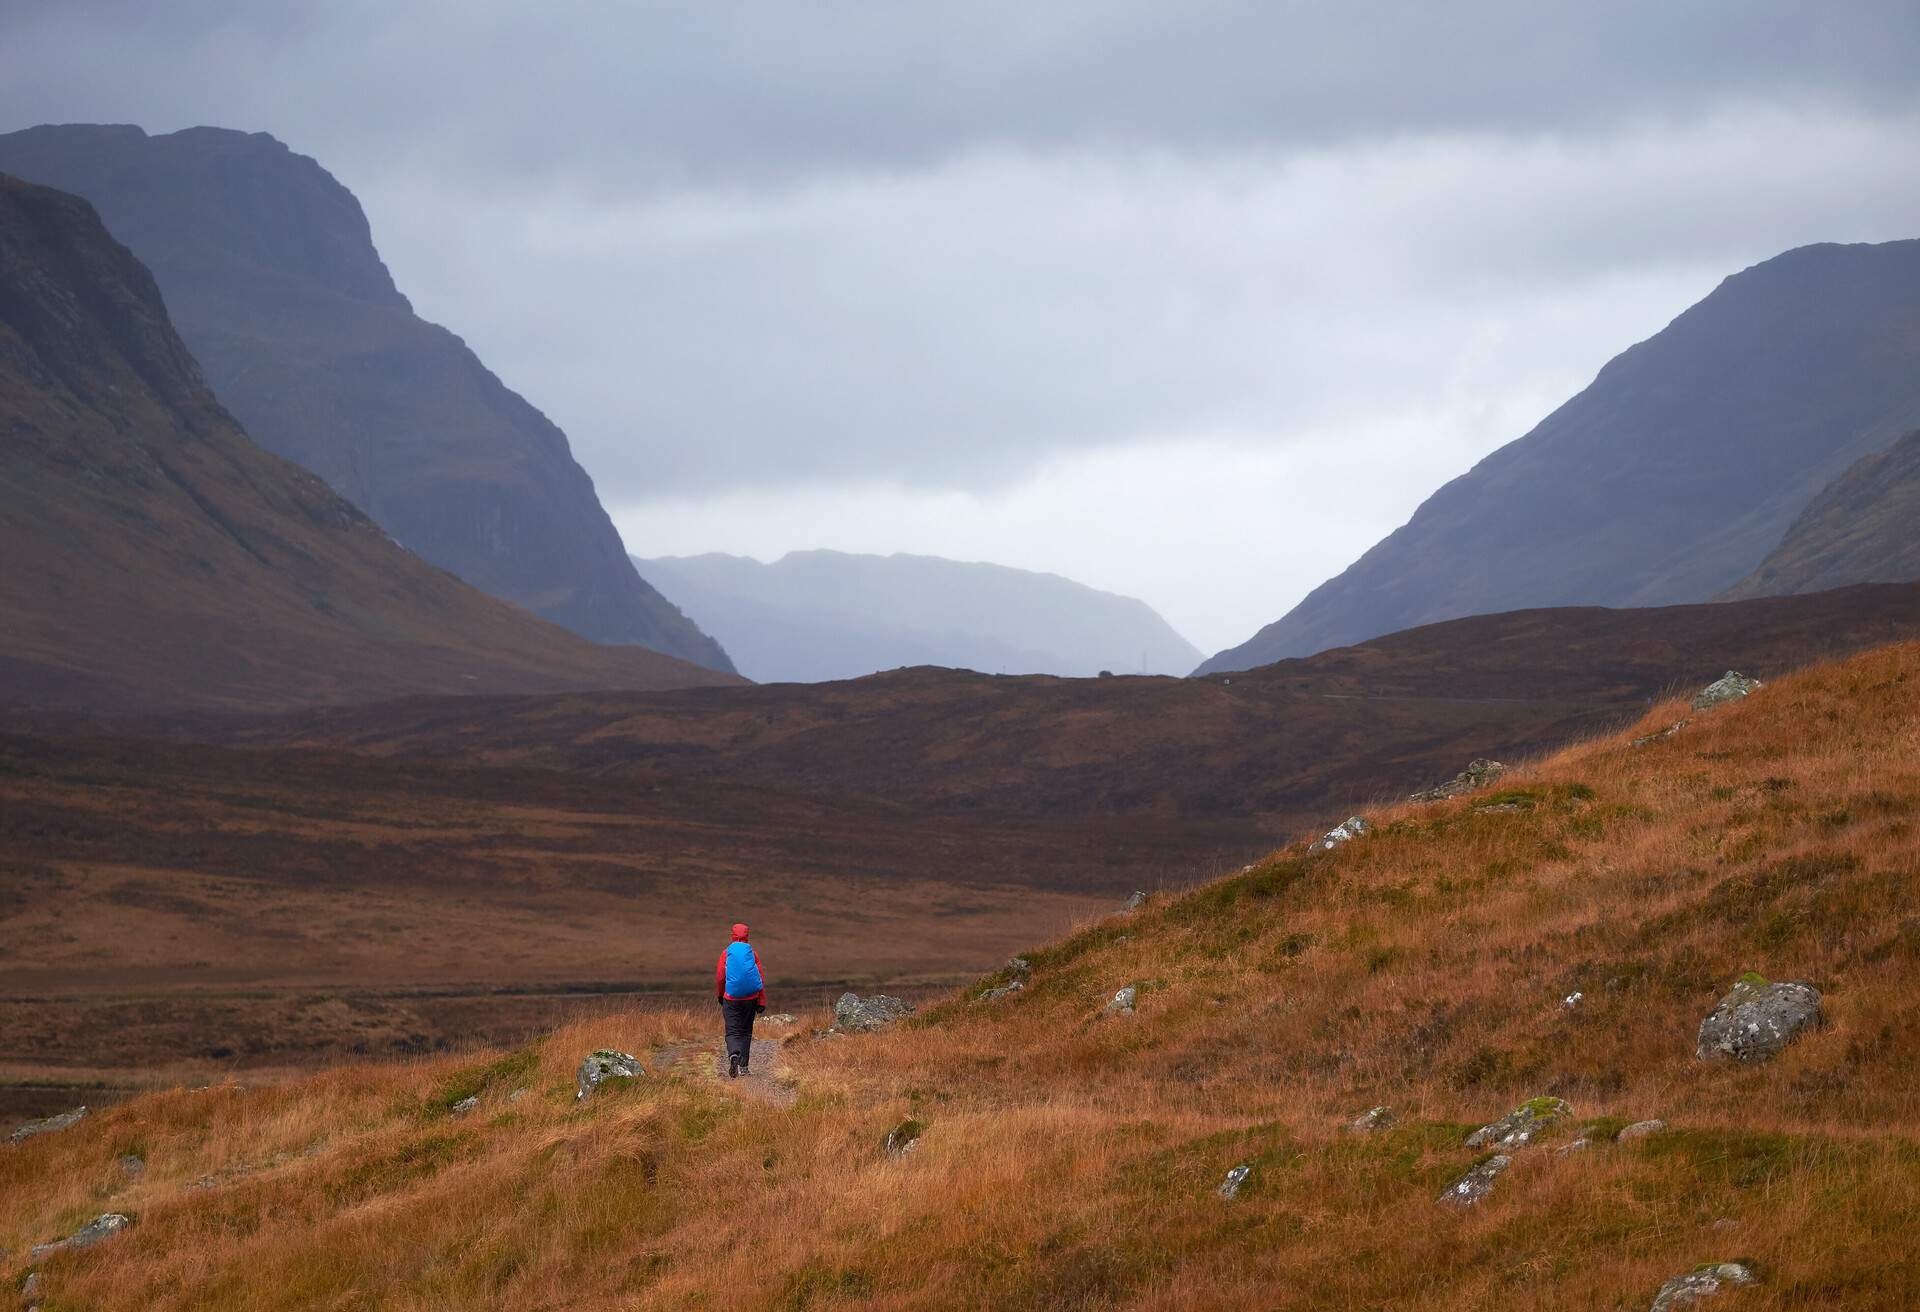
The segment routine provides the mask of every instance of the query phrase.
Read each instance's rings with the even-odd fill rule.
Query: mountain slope
[[[1610,361],[1588,387],[1535,427],[1438,491],[1401,527],[1255,637],[1206,661],[1202,672],[1248,668],[1444,618],[1528,607],[1586,604],[1644,606],[1706,600],[1751,573],[1817,491],[1857,460],[1920,423],[1920,240],[1873,245],[1819,245],[1795,249],[1730,277],[1665,329]]]
[[[522,1047],[349,1067],[264,1088],[256,1080],[152,1093],[0,1154],[0,1244],[17,1254],[108,1210],[135,1218],[120,1236],[40,1263],[48,1308],[675,1308],[711,1302],[765,1309],[1377,1309],[1647,1309],[1665,1282],[1713,1263],[1745,1262],[1759,1282],[1699,1305],[1748,1312],[1907,1310],[1920,1302],[1920,1268],[1896,1256],[1920,1224],[1920,998],[1912,894],[1920,874],[1918,645],[1906,644],[1790,677],[1645,748],[1630,740],[1683,715],[1683,702],[1654,707],[1640,726],[1571,749],[1501,780],[1498,793],[1375,810],[1375,832],[1331,851],[1299,843],[1224,879],[1028,948],[1024,972],[998,971],[889,1032],[809,1037],[829,1016],[780,990],[778,955],[763,945],[775,1007],[802,1013],[753,1056],[767,1080],[729,1081],[716,1074],[713,1007],[581,1019]],[[1818,987],[1823,1021],[1766,1063],[1697,1058],[1697,1025],[1746,972]],[[1473,1133],[1522,1105],[1554,1110],[1566,1110],[1495,1160]],[[575,1096],[581,1058],[604,1046],[639,1055],[646,1074]],[[1465,1171],[1505,1167],[1476,1205],[1445,1205]]]
[[[1721,595],[1726,599],[1810,592],[1862,582],[1892,582],[1920,579],[1920,430],[1915,430],[1885,450],[1863,458],[1815,497],[1756,571]]]
[[[273,708],[438,691],[672,687],[733,680],[643,648],[602,648],[484,594],[412,556],[310,473],[255,446],[214,398],[166,315],[155,281],[79,198],[0,175],[0,701],[20,706],[137,710],[171,707]]]
[[[807,682],[851,678],[902,666],[935,665],[997,673],[1091,676],[1103,669],[1133,673],[1185,673],[1201,655],[1144,602],[1093,589],[1052,574],[899,553],[884,557],[817,550],[790,553],[771,564],[719,553],[635,561],[665,594],[723,643],[744,674],[760,682]]]
[[[0,135],[0,170],[84,196],[157,278],[175,323],[219,397],[259,443],[317,473],[412,551],[483,589],[601,642],[638,644],[730,672],[725,653],[637,575],[585,472],[573,461],[564,433],[487,370],[458,337],[415,316],[373,247],[366,219],[354,197],[314,161],[263,135],[204,127],[153,137],[132,126],[65,125]]]

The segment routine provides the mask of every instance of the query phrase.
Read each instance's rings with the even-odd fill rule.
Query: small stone
[[[1579,1006],[1585,998],[1582,992],[1576,991],[1563,998],[1561,1005],[1562,1010],[1571,1010]]]
[[[1009,959],[1004,969],[1009,976],[1016,980],[1024,980],[1029,978],[1031,974],[1031,962],[1025,957],[1016,956]]]
[[[892,1156],[902,1156],[916,1149],[926,1128],[922,1121],[910,1117],[892,1129],[885,1138],[884,1145],[885,1151]]]
[[[123,1175],[129,1179],[137,1178],[145,1172],[146,1162],[139,1155],[124,1155],[118,1159],[118,1165]]]
[[[1362,817],[1356,815],[1351,817],[1325,834],[1318,844],[1324,850],[1330,850],[1353,839],[1363,836],[1371,830],[1371,824]]]
[[[103,1215],[88,1223],[72,1235],[64,1239],[34,1246],[31,1251],[31,1256],[36,1259],[55,1252],[81,1249],[95,1245],[118,1233],[130,1224],[129,1218],[122,1214],[110,1213]]]
[[[1582,1135],[1555,1150],[1557,1156],[1566,1156],[1585,1151],[1591,1147],[1592,1141],[1588,1135],[1584,1133]]]
[[[778,1013],[765,1016],[759,1019],[762,1024],[791,1025],[796,1023],[797,1019],[792,1013]]]
[[[507,1099],[509,1104],[516,1102],[526,1096],[531,1091],[526,1087],[522,1086],[514,1089],[508,1094]]]
[[[33,1271],[28,1274],[19,1291],[23,1302],[31,1302],[39,1295],[41,1287],[41,1279],[38,1271]]]
[[[576,1074],[577,1100],[582,1100],[607,1080],[615,1078],[644,1078],[645,1072],[638,1059],[630,1054],[611,1049],[599,1049],[584,1058]]]
[[[1126,901],[1124,909],[1129,912],[1139,909],[1147,900],[1147,894],[1143,891],[1135,891]]]
[[[69,1128],[87,1116],[89,1109],[84,1105],[57,1115],[24,1123],[15,1128],[9,1136],[9,1142],[17,1143],[36,1136]]]
[[[835,1027],[841,1031],[870,1032],[886,1028],[914,1012],[913,1007],[898,998],[882,994],[876,994],[864,999],[851,992],[845,992],[834,1004]]]
[[[1770,983],[1752,974],[1739,980],[1704,1021],[1697,1032],[1696,1054],[1701,1060],[1724,1055],[1744,1063],[1765,1061],[1775,1056],[1804,1031],[1818,1024],[1821,1018],[1821,993],[1806,983]]]
[[[478,1103],[478,1095],[471,1095],[451,1105],[449,1112],[450,1116],[459,1117],[464,1116],[476,1110]]]
[[[1531,1143],[1551,1126],[1570,1113],[1571,1107],[1563,1100],[1551,1096],[1531,1099],[1505,1116],[1474,1131],[1465,1141],[1466,1146],[1472,1148],[1517,1148]]]
[[[1220,1197],[1227,1200],[1234,1199],[1251,1173],[1251,1165],[1241,1164],[1230,1169],[1216,1192]]]
[[[1694,1271],[1673,1277],[1663,1284],[1650,1307],[1650,1312],[1665,1312],[1690,1306],[1699,1299],[1720,1293],[1730,1287],[1750,1286],[1758,1283],[1758,1278],[1749,1267],[1742,1263],[1728,1262],[1715,1264],[1706,1264]]]
[[[1442,1204],[1459,1207],[1473,1206],[1490,1194],[1495,1180],[1511,1165],[1512,1159],[1504,1155],[1495,1155],[1466,1173],[1437,1200]]]
[[[1632,740],[1630,746],[1634,748],[1639,748],[1673,736],[1686,727],[1691,721],[1687,719],[1682,719],[1664,730]]]
[[[1621,1130],[1616,1137],[1617,1142],[1625,1143],[1655,1135],[1665,1130],[1668,1126],[1662,1119],[1649,1119],[1631,1124]]]
[[[1720,679],[1708,685],[1691,700],[1691,710],[1705,711],[1745,697],[1764,685],[1759,681],[1730,670]]]
[[[1105,1016],[1129,1016],[1134,1014],[1137,991],[1135,985],[1128,985],[1117,991],[1113,997],[1105,1006],[1102,1013]]]
[[[1025,983],[1016,979],[1008,984],[988,989],[981,994],[976,1001],[980,1003],[988,1003],[1023,990]]]
[[[1396,1123],[1397,1117],[1393,1110],[1385,1106],[1375,1106],[1346,1125],[1345,1130],[1350,1133],[1368,1133],[1388,1130]]]
[[[1504,764],[1489,759],[1476,759],[1452,780],[1429,789],[1411,794],[1409,800],[1415,802],[1432,802],[1450,799],[1478,789],[1504,776],[1509,770]]]

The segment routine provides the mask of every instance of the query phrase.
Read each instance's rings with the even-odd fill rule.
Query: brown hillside
[[[171,326],[151,277],[76,197],[0,177],[0,562],[0,703],[20,707],[148,710],[167,707],[268,708],[373,699],[422,692],[557,690],[584,687],[660,688],[732,681],[641,648],[603,648],[483,595],[409,554],[311,474],[256,447],[215,400]]]
[[[1920,578],[1920,430],[1915,430],[1885,450],[1863,458],[1815,497],[1756,571],[1722,595],[1728,599],[1810,592],[1859,582],[1902,581]]]
[[[144,1097],[0,1154],[0,1245],[15,1253],[112,1209],[135,1223],[100,1246],[38,1263],[47,1308],[467,1307],[916,1309],[1197,1308],[1645,1309],[1665,1279],[1709,1262],[1745,1261],[1761,1283],[1712,1300],[1736,1312],[1910,1308],[1920,1280],[1903,1254],[1920,1223],[1920,999],[1912,906],[1920,884],[1920,644],[1906,643],[1783,679],[1645,748],[1628,743],[1687,714],[1666,702],[1632,729],[1564,751],[1476,796],[1376,810],[1374,833],[1328,853],[1295,846],[1231,877],[1034,949],[1027,988],[993,1002],[971,1000],[991,978],[892,1033],[809,1041],[810,1016],[785,1030],[771,1084],[731,1085],[713,1074],[713,1010],[595,1018],[521,1049],[345,1069],[282,1086],[185,1089]],[[1825,1022],[1768,1063],[1740,1066],[1695,1057],[1695,1026],[1746,971],[1821,989]],[[1472,1208],[1443,1208],[1436,1199],[1487,1153],[1465,1146],[1469,1131],[1538,1096],[1572,1104]],[[582,1054],[604,1044],[641,1054],[649,1074],[579,1102],[571,1078]],[[1393,1129],[1350,1134],[1345,1125],[1375,1104],[1394,1109]],[[913,1152],[889,1157],[881,1140],[907,1119],[921,1132]],[[1103,1003],[1125,984],[1137,987],[1136,1014],[1102,1017]],[[1233,1200],[1215,1192],[1234,1165],[1251,1171]],[[1645,1117],[1665,1125],[1633,1141],[1615,1135]]]

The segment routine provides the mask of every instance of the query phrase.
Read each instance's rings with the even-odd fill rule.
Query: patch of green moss
[[[1735,983],[1755,988],[1766,988],[1770,982],[1765,976],[1756,971],[1748,970],[1740,975]]]

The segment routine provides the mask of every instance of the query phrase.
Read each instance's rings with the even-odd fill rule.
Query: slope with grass
[[[547,691],[614,686],[651,689],[740,681],[640,647],[602,647],[468,586],[406,551],[311,473],[256,446],[214,397],[172,325],[153,279],[80,198],[0,176],[0,701],[0,707],[135,711],[187,707],[261,710],[433,692]]]
[[[153,271],[176,323],[220,400],[262,446],[313,471],[410,550],[477,587],[599,642],[642,645],[715,670],[733,671],[723,651],[635,572],[587,474],[573,459],[565,433],[486,368],[458,336],[417,316],[378,254],[359,201],[318,163],[267,135],[204,126],[152,136],[131,125],[67,124],[0,134],[0,170],[81,195],[97,207],[111,231]]]
[[[1726,599],[1811,592],[1863,582],[1920,579],[1920,430],[1913,431],[1885,450],[1863,458],[1816,496],[1756,571],[1722,595]]]
[[[599,1017],[520,1049],[340,1070],[283,1086],[186,1089],[139,1099],[0,1154],[0,1245],[16,1253],[112,1209],[134,1218],[124,1235],[38,1263],[45,1308],[517,1307],[1000,1308],[1645,1308],[1666,1278],[1715,1260],[1749,1261],[1762,1283],[1715,1300],[1738,1312],[1912,1307],[1920,1278],[1904,1251],[1920,1220],[1920,940],[1911,911],[1920,869],[1920,644],[1906,643],[1777,680],[1741,702],[1704,715],[1664,703],[1629,730],[1561,751],[1476,796],[1378,810],[1374,833],[1328,852],[1293,846],[1238,874],[1035,949],[1024,991],[979,1003],[993,976],[888,1034],[812,1040],[804,1018],[781,1051],[791,1107],[735,1096],[705,1059],[672,1059],[716,1041],[710,1013]],[[1818,985],[1826,1022],[1768,1064],[1737,1066],[1695,1059],[1694,1027],[1744,971]],[[1435,1200],[1479,1158],[1466,1135],[1526,1100],[1564,1097],[1573,1113],[1513,1159],[1484,1203],[1454,1210]],[[576,1102],[571,1074],[582,1054],[604,1044],[670,1059],[647,1076]],[[1396,1109],[1393,1129],[1354,1134],[1344,1125],[1376,1103]],[[890,1157],[882,1139],[907,1118],[923,1130],[912,1153]],[[1138,1012],[1102,1018],[1104,999],[1130,983]],[[1657,1116],[1667,1128],[1629,1143],[1614,1137],[1625,1123]],[[1237,1199],[1215,1192],[1234,1165],[1252,1168]],[[1630,740],[1685,718],[1683,730],[1638,749]],[[1584,1130],[1585,1151],[1554,1151]]]

